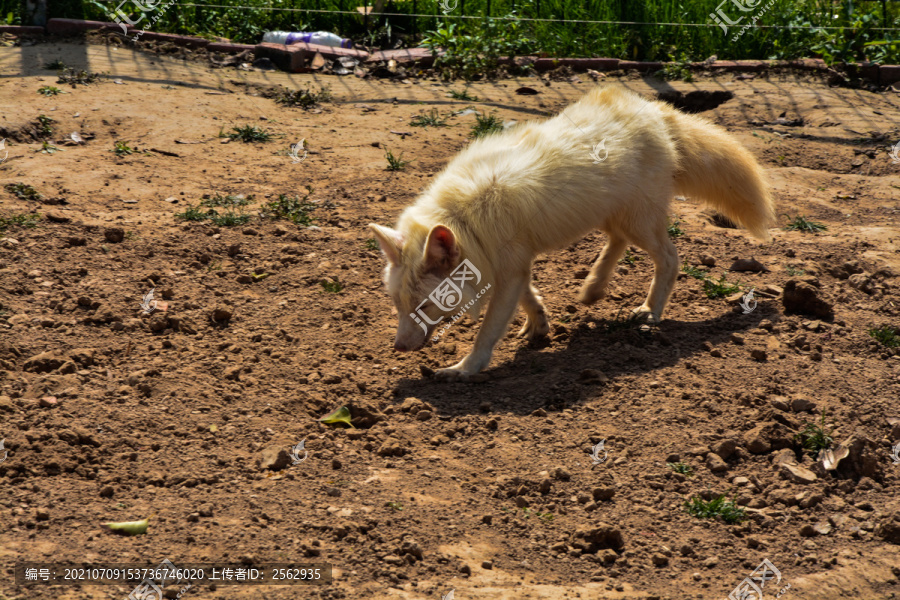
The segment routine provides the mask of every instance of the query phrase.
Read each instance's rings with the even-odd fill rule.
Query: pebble
[[[116,227],[112,228],[108,228],[104,229],[104,237],[107,242],[114,243],[119,243],[123,241],[125,231],[121,228]]]

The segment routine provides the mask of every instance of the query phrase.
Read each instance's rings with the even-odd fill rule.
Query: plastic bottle
[[[333,47],[352,48],[352,41],[329,32],[320,31],[316,32],[298,32],[272,31],[264,34],[262,42],[267,43],[271,43],[288,45],[301,42],[324,45]]]

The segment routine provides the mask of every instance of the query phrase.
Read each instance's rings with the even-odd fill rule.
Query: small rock
[[[810,484],[816,482],[817,476],[811,471],[802,466],[788,462],[783,462],[780,466],[780,472],[793,482],[801,484]]]
[[[66,223],[71,220],[68,216],[58,211],[46,211],[45,216],[49,221],[57,223]]]
[[[710,452],[706,458],[706,464],[710,471],[715,472],[719,472],[726,471],[728,467],[727,463],[718,455],[714,453]]]
[[[753,349],[750,354],[752,359],[758,361],[763,362],[767,361],[768,355],[767,351],[762,349]]]
[[[651,557],[653,564],[658,567],[663,567],[669,565],[669,558],[663,554],[659,553],[654,553]]]
[[[487,525],[491,525],[493,520],[493,516],[491,515],[483,515],[482,518],[482,522]]]
[[[716,443],[712,447],[712,452],[716,454],[724,460],[728,460],[734,453],[737,447],[737,442],[733,439],[723,439]]]
[[[730,271],[755,272],[762,272],[768,270],[763,264],[756,260],[751,258],[752,259],[738,259],[733,262],[729,269]]]
[[[486,560],[482,562],[482,568],[487,570],[491,570],[493,567],[493,562],[489,560]]]
[[[592,369],[583,369],[579,375],[578,382],[583,383],[606,383],[610,380],[607,376],[598,370]]]
[[[259,461],[260,469],[279,470],[286,468],[292,462],[290,457],[286,450],[280,446],[272,445],[265,448],[262,452]]]
[[[731,342],[737,345],[743,345],[745,342],[744,336],[738,333],[734,332],[730,334],[730,338]]]
[[[822,291],[807,281],[792,280],[787,281],[784,290],[782,300],[786,312],[791,313],[807,314],[829,319],[834,317],[833,304],[827,299]]]
[[[230,308],[226,306],[219,306],[214,309],[212,315],[213,320],[221,323],[228,322],[232,317],[232,312]]]
[[[459,572],[466,575],[471,575],[471,567],[464,563],[459,566],[458,571]]]
[[[712,556],[705,559],[702,564],[703,564],[704,568],[711,568],[715,567],[718,563],[719,562],[718,558]]]
[[[119,243],[123,241],[125,233],[123,229],[116,227],[104,229],[104,236],[106,241],[110,243]]]
[[[114,493],[114,489],[111,485],[107,485],[102,487],[99,493],[101,497],[108,498],[113,497]]]
[[[792,411],[797,412],[809,412],[815,410],[816,404],[808,399],[804,397],[800,396],[795,396],[791,401],[790,407]]]
[[[818,535],[827,535],[831,533],[832,529],[831,524],[826,521],[822,521],[814,525],[813,528]]]
[[[716,266],[716,259],[712,256],[708,254],[705,254],[700,257],[700,263],[711,268]]]

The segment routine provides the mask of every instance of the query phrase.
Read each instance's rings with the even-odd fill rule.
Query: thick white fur
[[[683,114],[665,103],[650,101],[617,86],[597,87],[556,117],[540,122],[529,122],[474,142],[458,154],[417,201],[403,212],[395,229],[371,225],[388,260],[384,281],[401,317],[394,346],[402,351],[421,348],[432,331],[424,332],[409,315],[464,258],[481,270],[482,283],[492,283],[492,295],[472,352],[457,364],[436,374],[441,379],[466,380],[487,366],[496,343],[504,335],[518,303],[528,316],[520,335],[530,337],[547,334],[549,327],[543,304],[531,282],[532,262],[537,254],[564,247],[598,228],[610,239],[584,284],[579,299],[589,305],[602,297],[615,266],[629,243],[645,249],[654,261],[655,273],[646,302],[634,311],[658,322],[676,279],[679,265],[677,252],[666,231],[670,199],[677,194],[698,198],[763,240],[769,240],[766,228],[774,223],[774,208],[761,167],[745,148],[721,128],[700,117]],[[602,140],[609,155],[598,164],[590,154]],[[434,320],[442,314],[434,305],[422,309]],[[463,302],[475,297],[477,288],[467,287]],[[473,317],[482,307],[484,297],[473,308]]]

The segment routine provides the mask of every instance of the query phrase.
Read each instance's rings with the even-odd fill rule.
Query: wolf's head
[[[448,278],[463,261],[458,238],[450,228],[444,225],[435,225],[429,230],[424,227],[412,227],[402,231],[374,224],[369,224],[387,260],[384,276],[386,288],[398,312],[399,322],[394,344],[395,351],[410,351],[422,348],[435,328],[461,309],[476,293],[474,286],[481,277],[479,272],[478,279],[455,276],[452,280]]]

